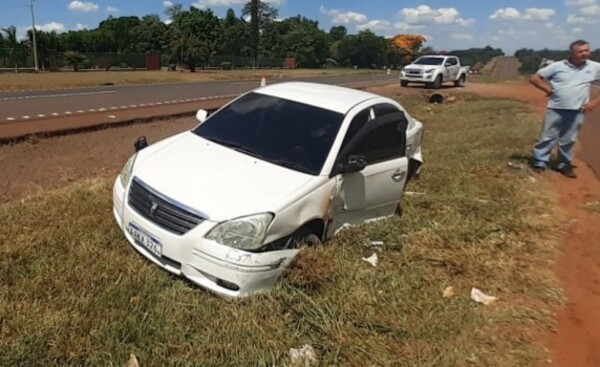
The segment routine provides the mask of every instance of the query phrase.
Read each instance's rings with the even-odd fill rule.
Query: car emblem
[[[150,216],[153,217],[154,217],[158,208],[158,203],[154,202],[152,202],[152,205],[150,209]]]

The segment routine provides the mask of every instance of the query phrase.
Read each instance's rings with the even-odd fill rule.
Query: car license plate
[[[138,242],[140,243],[150,251],[154,254],[158,256],[162,256],[162,245],[159,239],[142,228],[138,225],[130,221],[127,228],[128,233]]]

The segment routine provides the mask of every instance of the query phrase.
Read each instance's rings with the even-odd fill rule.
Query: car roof
[[[256,89],[254,92],[260,93],[293,101],[337,112],[344,114],[348,112],[351,108],[360,103],[375,98],[381,98],[381,96],[356,89],[318,83],[302,82],[283,82]]]

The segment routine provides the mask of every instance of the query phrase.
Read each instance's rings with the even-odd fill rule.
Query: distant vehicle
[[[541,62],[540,63],[539,67],[540,69],[549,65],[555,62],[555,60],[551,59],[549,59],[543,58]]]
[[[415,119],[395,100],[359,90],[313,83],[289,82],[271,85],[243,94],[208,117],[207,111],[199,110],[197,116],[199,124],[194,128],[148,146],[143,139],[136,143],[137,152],[128,161],[114,183],[113,213],[126,238],[137,251],[160,267],[222,296],[239,297],[266,290],[273,285],[304,244],[315,245],[331,237],[344,225],[393,215],[398,211],[406,183],[417,172],[422,162],[421,149],[422,123]]]
[[[429,87],[440,88],[443,83],[452,82],[455,87],[461,87],[465,84],[468,73],[468,68],[462,66],[459,57],[448,55],[426,55],[420,57],[412,63],[404,67],[399,76],[401,86],[406,87],[410,83],[426,84]]]

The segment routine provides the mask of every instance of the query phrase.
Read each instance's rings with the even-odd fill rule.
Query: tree
[[[360,67],[368,67],[375,68],[382,64],[384,60],[385,51],[388,46],[388,41],[383,37],[376,35],[368,29],[358,33],[357,35],[350,35],[341,40],[339,44],[339,57],[346,63]]]
[[[406,65],[415,59],[422,45],[426,42],[426,38],[422,35],[404,34],[399,34],[390,39],[389,43],[389,47],[387,51],[386,56],[388,63],[395,65]]]
[[[44,70],[52,64],[53,60],[56,67],[56,57],[52,57],[56,52],[58,48],[59,44],[58,36],[56,32],[46,32],[36,29],[36,39],[38,60],[40,69]],[[27,31],[29,42],[33,45],[33,32],[31,29]]]
[[[144,53],[152,51],[157,52],[163,50],[164,38],[167,27],[160,19],[158,15],[147,15],[142,18],[140,23],[131,30],[132,39],[129,48],[131,51],[139,53]]]
[[[233,9],[228,9],[225,19],[223,21],[223,31],[218,42],[219,46],[219,51],[222,53],[233,56],[240,56],[244,47],[248,42],[248,38],[247,25],[243,18],[241,19],[237,18]]]
[[[9,62],[14,65],[15,73],[18,73],[19,67],[23,63],[25,58],[25,54],[23,49],[20,44],[17,38],[17,31],[15,26],[11,26],[2,29],[6,36],[5,45],[6,43]]]
[[[64,56],[67,63],[69,65],[73,68],[73,71],[79,71],[79,64],[80,64],[85,61],[86,58],[82,55],[77,52],[69,51],[65,52]]]
[[[259,0],[251,0],[243,6],[242,12],[243,16],[250,16],[250,45],[253,51],[253,56],[255,59],[255,63],[257,63],[258,53],[260,45],[260,35],[261,31],[276,19],[278,15],[278,10],[267,3]]]
[[[135,16],[128,16],[113,18],[115,17],[110,16],[105,20],[100,23],[98,29],[100,31],[106,32],[112,40],[111,51],[119,53],[127,52],[131,52],[132,50],[133,39],[132,30],[139,26],[141,22],[139,18]]]
[[[211,10],[200,10],[192,6],[189,11],[182,11],[176,15],[169,27],[168,34],[171,48],[175,55],[180,58],[180,62],[186,62],[190,68],[190,71],[195,71],[195,68],[199,61],[207,63],[209,58],[217,49],[217,42],[221,34],[221,23],[218,17],[215,16]]]
[[[331,28],[329,32],[329,36],[333,42],[342,40],[347,35],[347,31],[346,27],[342,26],[335,26]]]

